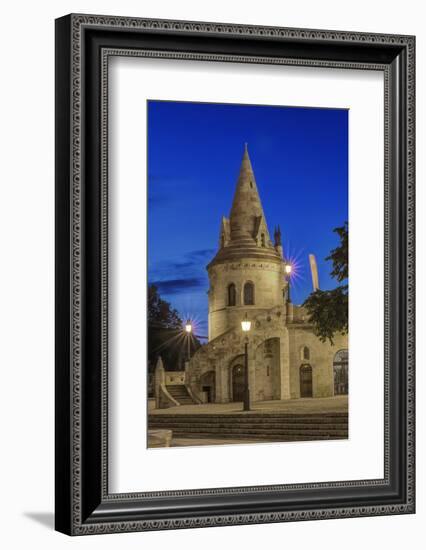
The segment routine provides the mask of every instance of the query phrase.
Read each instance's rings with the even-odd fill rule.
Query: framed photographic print
[[[56,20],[56,530],[73,535],[414,513],[414,221],[415,41],[413,36],[388,35],[72,14]]]
[[[332,291],[320,291],[316,255],[304,253],[302,240],[313,244],[325,258],[329,249],[338,282],[347,280],[348,257],[348,111],[344,109],[289,107],[161,101],[149,101],[147,105],[148,125],[148,355],[151,379],[147,396],[148,416],[148,447],[159,445],[160,436],[173,437],[172,446],[231,444],[240,442],[332,440],[348,438],[348,284],[337,285]],[[265,202],[261,200],[248,144],[240,139],[245,136],[258,148],[256,163],[264,172],[263,179],[267,181]],[[270,233],[265,211],[295,232],[295,241],[284,238],[279,223]],[[230,186],[229,167],[233,165],[236,178],[235,190]],[[304,277],[307,263],[311,263],[312,281]],[[164,167],[164,151],[174,158]],[[204,171],[214,157],[215,170]],[[292,188],[282,182],[295,180],[299,183]],[[293,207],[289,204],[303,204],[302,211]],[[229,217],[220,215],[229,206]],[[203,209],[203,203],[209,205],[209,213]],[[330,227],[340,236],[336,240]]]

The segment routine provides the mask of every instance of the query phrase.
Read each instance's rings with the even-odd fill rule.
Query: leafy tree
[[[348,270],[348,222],[345,222],[343,226],[335,228],[333,231],[338,234],[340,241],[340,245],[331,251],[330,255],[325,260],[331,260],[333,264],[333,269],[331,272],[331,276],[337,279],[338,282],[341,282],[348,278],[349,273]]]
[[[181,320],[177,311],[171,308],[170,303],[161,299],[158,289],[155,285],[150,285],[148,288],[148,324],[152,327],[156,327],[166,329],[180,329],[184,326]]]
[[[305,301],[303,305],[307,310],[311,321],[313,323],[315,333],[322,342],[329,340],[332,345],[335,333],[348,334],[348,283],[340,285],[332,290],[325,291],[321,290],[317,290],[310,295]],[[332,250],[326,260],[332,261],[333,268],[330,275],[342,284],[348,277],[348,221],[342,227],[338,227],[333,230],[340,237],[340,242],[339,246]]]
[[[161,356],[164,366],[168,370],[183,370],[185,361],[187,358],[187,338],[191,337],[190,348],[191,354],[201,345],[194,335],[187,336],[183,329],[183,322],[178,313],[169,303],[161,298],[158,289],[155,285],[148,286],[148,368],[150,373],[153,373],[159,356]]]

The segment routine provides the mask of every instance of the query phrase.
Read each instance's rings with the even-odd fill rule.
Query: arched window
[[[227,303],[228,301],[228,306],[235,306],[236,304],[236,288],[234,283],[232,283],[228,285],[228,298]]]
[[[348,394],[348,350],[344,349],[336,352],[333,362],[334,390],[334,395],[344,395]]]
[[[310,351],[308,347],[306,346],[304,346],[301,351],[301,359],[304,360],[310,360]]]
[[[254,284],[251,282],[246,282],[244,286],[244,305],[254,305]]]
[[[264,247],[266,246],[265,241],[265,235],[263,232],[261,235],[261,246]]]

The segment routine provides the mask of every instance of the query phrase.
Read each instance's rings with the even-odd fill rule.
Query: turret
[[[276,249],[270,238],[269,232],[262,206],[251,161],[249,156],[247,144],[245,144],[244,151],[229,218],[223,217],[221,223],[218,253],[209,265],[241,257],[262,258],[277,262],[282,261],[282,255]]]
[[[281,257],[283,257],[283,250],[281,238],[281,232],[279,224],[275,229],[274,232],[274,247]]]
[[[224,216],[223,215],[221,223],[220,236],[219,245],[219,249],[223,248],[229,244],[230,240],[230,228],[229,219]]]
[[[285,285],[283,254],[281,243],[281,234],[279,227],[274,233],[274,244],[271,239],[259,194],[254,173],[246,144],[244,150],[229,218],[223,217],[221,222],[218,252],[207,267],[210,282],[209,297],[209,340],[216,337],[237,325],[246,314],[250,320],[257,314],[282,304]]]

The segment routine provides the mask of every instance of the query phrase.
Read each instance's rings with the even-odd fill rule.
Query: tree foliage
[[[330,275],[339,282],[341,282],[347,279],[349,274],[348,269],[348,222],[345,222],[343,226],[335,228],[333,231],[338,234],[340,241],[339,246],[332,250],[330,254],[325,260],[331,260],[333,264],[333,268]]]
[[[177,311],[171,307],[170,303],[161,298],[158,289],[155,285],[148,286],[148,359],[149,371],[153,372],[159,356],[161,355],[164,365],[167,370],[178,370],[182,362],[179,356],[179,350],[173,345],[179,333],[183,332],[183,324]]]
[[[303,305],[307,310],[311,321],[314,326],[314,330],[319,339],[324,342],[328,340],[333,344],[333,338],[335,334],[347,334],[348,330],[348,284],[342,284],[331,290],[317,290],[311,294],[305,301]],[[331,276],[341,283],[347,280],[349,267],[348,262],[348,222],[345,222],[343,226],[335,228],[333,231],[339,236],[340,242],[339,246],[332,250],[330,255],[325,259],[332,262],[332,267]]]
[[[150,285],[148,288],[148,322],[149,326],[153,327],[157,326],[158,328],[169,329],[181,329],[183,325],[178,313],[175,309],[171,308],[170,303],[162,299],[159,294],[158,289],[155,285]]]
[[[162,358],[165,369],[170,371],[175,370],[183,370],[185,361],[187,359],[188,341],[190,337],[190,350],[191,354],[201,345],[194,335],[188,336],[183,329],[183,322],[178,313],[175,309],[171,307],[170,303],[162,299],[155,284],[148,287],[148,362],[149,372],[153,372],[159,356]]]

